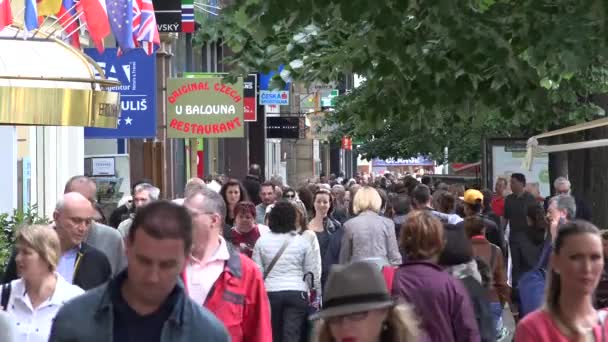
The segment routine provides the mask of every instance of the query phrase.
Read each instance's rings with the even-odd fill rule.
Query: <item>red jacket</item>
[[[216,315],[219,320],[223,322],[232,338],[232,342],[272,342],[272,334],[269,302],[261,273],[254,262],[247,257],[235,251],[231,251],[230,259],[226,262],[224,270],[212,287],[204,304],[206,308]],[[187,282],[185,269],[181,274],[187,291]]]

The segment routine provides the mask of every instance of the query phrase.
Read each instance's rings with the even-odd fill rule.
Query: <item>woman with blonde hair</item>
[[[421,321],[421,326],[431,341],[453,342],[457,341],[468,342],[475,342],[480,341],[479,329],[469,295],[462,283],[438,266],[439,257],[445,246],[443,225],[429,210],[416,210],[409,214],[401,231],[400,244],[406,255],[407,260],[395,271],[392,294],[412,304]]]
[[[608,331],[606,321],[607,312],[603,310],[596,310],[593,306],[593,295],[603,271],[604,263],[602,242],[599,230],[593,224],[583,221],[573,221],[560,226],[553,244],[553,249],[549,265],[550,269],[548,273],[546,295],[544,307],[529,314],[518,324],[515,336],[515,341],[522,342],[551,341],[556,342],[581,341],[604,341]]]
[[[357,191],[353,201],[353,212],[357,216],[347,221],[344,225],[344,231],[341,245],[339,262],[342,264],[354,261],[367,260],[377,263],[379,267],[390,265],[396,266],[401,264],[402,258],[397,243],[394,221],[379,215],[382,205],[382,200],[378,192],[372,187],[366,186]]]
[[[18,229],[16,236],[16,264],[20,278],[6,284],[2,285],[0,298],[6,298],[5,310],[12,317],[16,330],[17,341],[42,342],[48,340],[52,322],[57,312],[65,302],[84,293],[83,289],[69,283],[57,273],[57,266],[59,262],[61,251],[59,239],[55,230],[47,226],[34,225]]]
[[[417,325],[417,321],[410,307],[405,304],[397,305],[390,295],[381,272],[372,264],[365,262],[356,262],[346,265],[337,265],[332,268],[325,291],[324,305],[323,310],[316,314],[311,316],[311,320],[320,320],[317,326],[314,342],[354,341],[363,342],[409,342],[420,341],[419,337],[420,333]]]

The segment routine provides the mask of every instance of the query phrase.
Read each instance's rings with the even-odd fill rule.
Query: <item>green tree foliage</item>
[[[199,42],[221,39],[235,54],[230,60],[236,73],[258,70],[266,72],[284,63],[287,67],[282,77],[306,82],[337,80],[346,72],[363,76],[366,81],[360,88],[343,97],[331,120],[342,123],[355,138],[371,142],[362,149],[370,156],[384,154],[404,156],[420,153],[438,154],[444,146],[455,147],[463,142],[479,145],[483,135],[527,135],[548,129],[587,120],[602,113],[589,99],[592,94],[606,92],[607,19],[608,3],[601,0],[427,0],[423,1],[387,0],[373,2],[361,0],[264,0],[237,0],[223,10],[220,19],[203,23],[197,38]],[[462,157],[468,159],[477,157],[465,153]]]
[[[29,224],[48,224],[50,221],[46,218],[39,215],[37,206],[33,205],[24,211],[17,210],[13,210],[12,214],[6,213],[0,214],[0,274],[4,271],[14,245],[15,233],[21,226]]]

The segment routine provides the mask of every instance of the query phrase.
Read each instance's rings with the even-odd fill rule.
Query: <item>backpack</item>
[[[493,280],[493,272],[495,264],[496,256],[496,247],[490,243],[490,259],[489,264],[482,258],[478,256],[474,258],[477,264],[477,267],[482,279],[482,286],[487,289],[491,289],[494,283]]]
[[[517,284],[517,288],[519,293],[519,318],[521,319],[527,314],[541,307],[544,298],[547,267],[548,259],[552,250],[551,240],[547,238],[537,265],[532,270],[522,274]]]

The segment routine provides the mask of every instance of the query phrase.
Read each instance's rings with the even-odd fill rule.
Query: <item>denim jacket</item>
[[[126,278],[126,270],[117,275],[114,280],[88,292],[66,303],[58,312],[52,326],[49,342],[113,342],[113,306],[110,286],[120,286]],[[178,286],[178,298],[169,319],[165,322],[162,331],[161,342],[215,341],[222,342],[230,340],[225,328],[222,323],[218,320],[208,311],[188,298],[180,282],[175,286]]]

